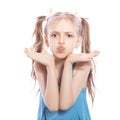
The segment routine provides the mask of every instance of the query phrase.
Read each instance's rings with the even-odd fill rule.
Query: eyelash
[[[52,34],[51,37],[55,38],[57,35],[56,34]]]
[[[51,35],[52,38],[56,38],[57,36],[58,35],[54,33],[52,34]],[[67,33],[66,37],[70,38],[74,36],[70,34],[68,34]]]
[[[72,35],[68,34],[67,37],[72,37]]]

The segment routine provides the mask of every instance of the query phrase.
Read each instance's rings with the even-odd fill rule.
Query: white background
[[[31,66],[31,60],[26,57],[24,53],[24,47],[30,47],[32,42],[32,34],[34,26],[35,18],[40,15],[48,13],[48,11],[51,7],[55,11],[70,11],[74,13],[78,13],[81,17],[85,17],[89,18],[90,25],[91,29],[91,34],[92,48],[100,51],[99,57],[95,59],[97,68],[96,79],[95,84],[96,82],[96,96],[93,108],[90,102],[88,102],[89,104],[92,120],[119,120],[120,118],[119,112],[120,104],[120,99],[119,95],[120,87],[119,83],[120,77],[119,73],[120,63],[119,53],[120,49],[119,43],[120,39],[120,16],[119,12],[120,10],[119,5],[117,0],[70,0],[11,0],[1,0],[0,3],[0,120],[36,120],[38,105],[38,97],[34,97],[37,90],[37,86],[34,90],[34,81],[30,78]]]

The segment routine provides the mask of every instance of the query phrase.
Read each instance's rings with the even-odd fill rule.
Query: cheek
[[[74,52],[73,51],[75,47],[76,49],[76,42],[70,42],[72,43],[67,45],[67,49],[68,53]]]
[[[66,49],[66,51],[68,54],[72,52],[74,48],[74,45],[68,45]]]
[[[74,39],[72,42],[68,42],[68,45],[67,46],[72,49],[73,47],[74,49],[76,45],[76,41]]]
[[[56,44],[52,42],[49,44],[50,51],[51,50],[53,52],[54,52],[56,48]]]

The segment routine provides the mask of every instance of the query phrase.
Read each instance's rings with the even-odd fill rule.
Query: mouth
[[[57,50],[59,53],[63,53],[65,50],[66,49],[62,46],[59,46],[58,45]]]

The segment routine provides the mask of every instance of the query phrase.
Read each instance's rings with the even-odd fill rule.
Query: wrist
[[[74,63],[72,63],[70,58],[72,57],[68,56],[65,61],[64,64],[66,64],[70,65],[68,64],[72,65]]]
[[[55,67],[55,65],[54,61],[49,62],[46,66],[46,69],[49,70],[50,70],[50,69]]]
[[[64,66],[72,66],[73,62],[72,64],[69,60],[67,60],[64,62]]]

